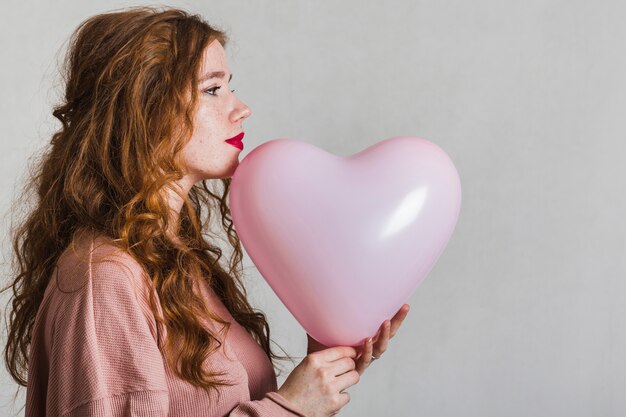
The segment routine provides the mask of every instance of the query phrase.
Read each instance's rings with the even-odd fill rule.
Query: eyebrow
[[[203,82],[214,78],[221,78],[225,77],[225,73],[222,71],[214,71],[216,72],[211,72],[207,74],[206,74],[200,78],[199,82]],[[232,80],[233,74],[231,74],[228,81],[230,82]]]

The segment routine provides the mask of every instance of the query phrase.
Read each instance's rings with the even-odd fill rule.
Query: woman
[[[16,230],[13,244],[16,257],[13,291],[5,360],[14,380],[27,387],[26,416],[195,416],[326,416],[336,414],[350,399],[344,390],[356,383],[375,355],[380,355],[408,312],[407,305],[362,346],[326,348],[310,338],[307,355],[278,390],[272,359],[284,359],[271,352],[269,327],[264,315],[250,307],[241,279],[242,251],[226,204],[230,178],[237,166],[240,149],[224,141],[242,132],[242,122],[252,113],[228,88],[230,73],[223,48],[228,37],[196,16],[180,10],[142,7],[94,16],[82,23],[73,35],[66,61],[66,88],[64,102],[52,112],[63,126],[55,133],[30,185],[36,193],[36,204]],[[226,269],[219,263],[223,250],[210,242],[215,238],[209,225],[216,214],[234,251]],[[222,191],[210,189],[208,179],[221,179]]]

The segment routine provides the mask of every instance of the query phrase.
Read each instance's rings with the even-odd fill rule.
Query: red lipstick
[[[243,145],[242,140],[244,136],[244,132],[242,132],[232,138],[226,140],[224,141],[240,149],[241,150],[243,150]]]

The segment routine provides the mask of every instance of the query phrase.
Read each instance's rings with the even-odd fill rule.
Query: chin
[[[216,176],[212,177],[214,178],[219,179],[231,178],[234,174],[239,164],[239,161],[235,161],[237,162],[231,165]]]

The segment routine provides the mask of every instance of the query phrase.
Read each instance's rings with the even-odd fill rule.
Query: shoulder
[[[84,232],[77,235],[58,259],[55,277],[57,289],[63,293],[71,293],[78,292],[86,286],[90,287],[97,286],[126,286],[130,284],[141,285],[145,279],[145,273],[143,267],[129,254],[117,246],[112,238],[102,235]]]
[[[116,326],[121,323],[137,332],[148,329],[156,340],[159,336],[159,331],[151,305],[151,290],[157,304],[157,312],[161,314],[158,296],[151,288],[150,280],[141,264],[128,253],[119,248],[112,238],[102,235],[84,234],[76,237],[57,261],[57,269],[50,282],[47,297],[55,327],[81,326],[89,328],[96,327],[104,332],[111,324]],[[144,329],[146,321],[148,326]]]
[[[123,250],[109,236],[83,233],[75,237],[72,242],[59,258],[46,295],[47,302],[54,311],[54,320],[67,321],[67,317],[63,318],[58,314],[66,315],[71,312],[75,317],[86,317],[91,316],[96,319],[125,321],[123,320],[146,320],[154,338],[159,338],[163,330],[159,331],[152,306],[151,297],[156,302],[155,307],[158,315],[162,315],[159,299],[142,265],[127,252]]]

